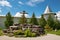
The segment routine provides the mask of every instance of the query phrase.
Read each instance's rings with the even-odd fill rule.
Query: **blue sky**
[[[24,10],[27,12],[29,16],[31,16],[33,12],[34,12],[36,16],[41,16],[39,15],[43,14],[44,11],[47,5],[50,7],[53,12],[57,12],[60,11],[60,0],[0,0],[0,15],[6,15],[10,10],[10,12],[13,16],[18,12],[22,12]]]

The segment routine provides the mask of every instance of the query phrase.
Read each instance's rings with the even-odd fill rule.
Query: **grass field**
[[[47,32],[48,33],[53,34],[60,35],[60,30],[54,31],[55,30]]]

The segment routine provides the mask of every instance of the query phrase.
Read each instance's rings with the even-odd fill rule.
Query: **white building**
[[[48,6],[47,6],[44,12],[44,14],[43,14],[45,19],[47,20],[47,19],[49,15],[49,13],[52,17],[52,18],[56,19],[55,15],[57,14],[53,12],[52,11]]]

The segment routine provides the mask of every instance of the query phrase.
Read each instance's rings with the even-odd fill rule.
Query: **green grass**
[[[60,30],[55,31],[53,30],[46,33],[54,34],[59,35],[60,35]]]

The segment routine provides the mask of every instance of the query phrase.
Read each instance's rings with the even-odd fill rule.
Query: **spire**
[[[44,14],[46,14],[52,12],[49,7],[50,6],[47,6],[44,12]]]

